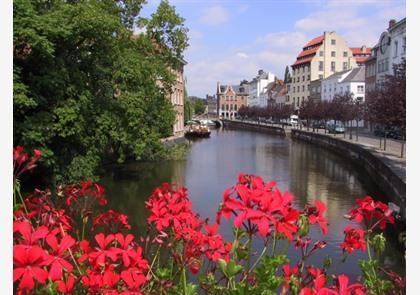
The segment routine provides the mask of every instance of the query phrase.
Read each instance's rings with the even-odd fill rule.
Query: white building
[[[397,22],[393,19],[389,21],[388,29],[381,34],[378,44],[376,46],[378,50],[375,50],[376,56],[376,83],[379,87],[384,81],[386,75],[393,75],[393,65],[401,63],[402,59],[406,57],[406,20],[405,18]]]
[[[248,106],[255,106],[266,107],[268,99],[267,88],[268,84],[275,81],[275,75],[270,72],[264,72],[263,70],[259,70],[257,75],[249,84],[249,93]]]
[[[365,97],[365,67],[359,67],[353,69],[339,72],[332,75],[325,79],[321,80],[321,100],[331,101],[335,95],[342,95],[348,92],[353,96],[353,99],[360,101],[364,101]]]

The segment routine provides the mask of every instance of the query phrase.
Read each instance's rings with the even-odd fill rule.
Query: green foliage
[[[261,261],[260,265],[256,268],[255,272],[257,284],[256,283],[257,289],[255,293],[260,294],[265,290],[267,291],[269,290],[273,292],[265,294],[275,294],[276,291],[283,282],[283,278],[278,273],[279,267],[289,262],[287,256],[283,255],[276,255],[274,256],[264,256]]]
[[[172,105],[165,97],[176,79],[171,68],[179,66],[182,53],[187,46],[187,30],[184,26],[184,21],[167,2],[163,1],[151,18],[142,22],[146,27],[146,33],[133,37],[133,26],[145,0],[98,1],[57,1],[15,0],[14,5],[14,145],[23,145],[29,148],[40,148],[45,156],[41,162],[48,175],[55,175],[58,182],[69,182],[96,177],[99,165],[106,159],[124,161],[129,158],[142,159],[153,159],[163,148],[159,139],[171,135],[175,115]]]
[[[203,100],[202,99],[198,99],[194,101],[194,113],[197,114],[201,114],[205,112],[205,105]]]

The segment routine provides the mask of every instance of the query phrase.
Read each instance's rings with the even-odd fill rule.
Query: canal
[[[327,246],[316,254],[309,262],[322,266],[323,257],[328,254],[334,262],[330,270],[334,273],[348,273],[354,280],[361,274],[357,262],[367,254],[356,251],[347,258],[345,262],[341,262],[342,254],[339,244],[343,241],[343,230],[350,222],[342,217],[355,205],[355,200],[367,194],[380,197],[380,192],[361,171],[357,171],[351,162],[343,160],[339,155],[307,143],[295,141],[275,135],[245,131],[220,129],[213,130],[210,138],[193,140],[184,160],[147,163],[132,163],[110,167],[100,182],[105,185],[110,206],[128,215],[135,235],[141,235],[144,231],[148,214],[144,207],[144,203],[154,188],[164,182],[171,182],[186,186],[195,211],[203,218],[209,218],[213,223],[224,190],[235,184],[239,172],[260,175],[265,181],[276,180],[281,191],[291,191],[295,197],[295,205],[302,209],[307,202],[312,203],[317,199],[322,200],[329,207],[326,216],[330,223],[328,235],[324,235],[315,227],[311,238],[326,240]],[[405,264],[404,256],[390,243],[384,257],[383,263],[399,273],[404,274]],[[224,220],[221,229],[222,233],[231,238],[231,224]],[[288,251],[293,263],[296,259],[293,246]]]

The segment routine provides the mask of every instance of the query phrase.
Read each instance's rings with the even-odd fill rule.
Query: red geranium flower
[[[13,279],[14,282],[21,279],[19,285],[19,289],[30,290],[34,288],[35,284],[34,279],[43,285],[45,283],[48,277],[48,273],[43,267],[48,257],[46,253],[41,247],[37,246],[15,245],[13,248],[13,260],[14,262]]]
[[[47,227],[42,225],[35,230],[33,229],[32,224],[31,224],[27,221],[15,221],[13,224],[13,233],[17,232],[21,234],[21,236],[23,239],[20,243],[20,244],[29,245],[33,245],[38,244],[38,240],[45,238],[48,233],[49,232]]]
[[[367,250],[366,249],[366,243],[364,237],[365,232],[361,229],[357,229],[353,228],[350,225],[346,227],[344,231],[345,235],[344,241],[340,246],[343,250],[351,254],[354,250],[359,249],[363,251]]]
[[[53,251],[50,255],[48,261],[47,259],[46,264],[51,266],[50,267],[49,275],[52,281],[59,280],[62,278],[63,270],[64,269],[68,272],[72,272],[73,268],[73,265],[65,259],[70,255],[65,252],[75,244],[75,240],[70,236],[66,234],[61,240],[59,244],[56,235],[47,235],[46,241]]]
[[[334,291],[331,292],[331,294],[338,295],[363,295],[365,294],[363,285],[359,283],[357,283],[349,285],[349,278],[345,275],[343,274],[338,276],[337,282],[337,286]]]
[[[58,281],[58,291],[65,294],[72,294],[75,283],[75,276],[71,274],[70,274],[67,279],[67,281],[62,280]]]
[[[315,202],[315,206],[307,206],[304,211],[308,216],[309,223],[312,224],[318,223],[324,235],[328,232],[328,222],[326,218],[325,219],[324,214],[327,208],[325,204],[321,201],[317,200]]]

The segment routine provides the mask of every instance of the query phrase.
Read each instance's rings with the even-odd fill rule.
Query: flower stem
[[[274,231],[273,239],[272,252],[272,256],[274,256],[276,247],[276,243],[277,239],[276,235],[276,231]]]
[[[249,237],[248,248],[248,252],[247,269],[249,273],[250,268],[252,252],[252,234],[253,233],[249,232]]]
[[[183,293],[184,295],[187,294],[187,287],[186,272],[185,266],[183,266],[182,273],[182,277],[183,289]]]

